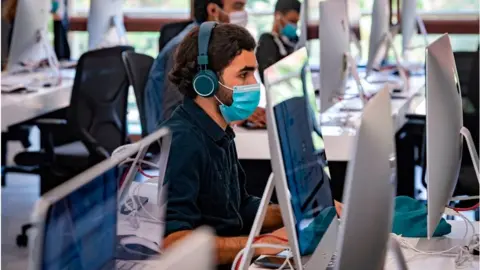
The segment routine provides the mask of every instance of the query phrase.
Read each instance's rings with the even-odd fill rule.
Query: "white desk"
[[[1,94],[1,111],[2,117],[1,126],[2,132],[7,131],[9,126],[23,122],[56,110],[63,108],[68,107],[70,103],[71,92],[73,84],[73,78],[74,70],[61,70],[62,81],[59,86],[44,88],[39,88],[37,91],[29,93],[23,93]],[[25,76],[27,81],[29,75],[18,75],[21,76]]]
[[[330,161],[348,161],[350,156],[352,146],[356,132],[356,129],[360,123],[361,111],[356,112],[349,112],[349,118],[353,120],[351,126],[347,127],[345,125],[330,123],[321,125],[322,133],[324,139],[327,158]],[[265,130],[248,130],[237,126],[235,129],[236,136],[235,140],[239,159],[262,160],[269,160],[270,156],[267,131]],[[406,122],[406,114],[411,113],[411,101],[424,85],[425,77],[421,76],[410,77],[409,90],[402,94],[406,98],[398,99],[396,98],[392,99],[392,115],[397,130],[401,128]],[[322,114],[322,119],[337,119],[343,117],[346,113],[341,111],[342,103],[341,101]],[[379,84],[379,87],[383,86]]]
[[[422,270],[431,269],[446,270],[455,269],[454,257],[448,257],[436,255],[420,255],[416,254],[409,250],[402,249],[403,252],[408,264],[409,270]],[[466,229],[465,225],[463,221],[448,221],[452,226],[452,231],[447,237],[454,239],[462,239]],[[398,269],[394,259],[390,253],[388,253],[384,269],[393,270]],[[473,261],[470,263],[466,263],[462,269],[477,270],[480,266],[479,260],[480,260],[479,256],[475,256]],[[249,268],[251,270],[261,270],[264,268],[260,268],[252,264]],[[479,224],[477,221],[475,224],[477,234],[479,230]],[[470,228],[469,235],[466,237],[471,237],[472,233]]]

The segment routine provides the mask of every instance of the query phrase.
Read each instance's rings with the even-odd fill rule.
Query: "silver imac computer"
[[[462,156],[463,138],[465,138],[470,153],[477,178],[479,177],[479,158],[469,131],[463,127],[463,119],[461,91],[454,58],[450,41],[448,34],[444,34],[427,47],[426,58],[426,144],[427,176],[428,221],[427,225],[428,237],[431,238],[452,196],[458,179]]]
[[[291,252],[296,269],[325,269],[328,265],[335,250],[336,237],[338,229],[338,222],[330,185],[330,180],[326,170],[326,162],[318,150],[322,145],[316,144],[314,140],[316,133],[313,129],[311,122],[311,111],[315,104],[315,95],[312,80],[303,82],[301,78],[310,78],[307,64],[308,60],[306,49],[302,48],[268,68],[265,72],[265,80],[267,91],[267,117],[269,122],[268,131],[273,173],[270,177],[246,247],[247,254],[242,257],[239,269],[248,269],[252,255],[251,248],[254,239],[260,232],[267,207],[274,187],[279,201],[284,225],[287,232]]]
[[[374,0],[373,4],[372,13],[371,29],[369,42],[368,61],[367,59],[366,75],[368,76],[375,68],[379,68],[381,62],[387,53],[388,47],[386,40],[386,35],[390,32],[389,17],[390,16],[389,1],[387,0]]]
[[[394,206],[394,199],[396,192],[396,172],[394,126],[391,111],[390,96],[388,87],[384,87],[366,106],[363,112],[360,126],[357,132],[355,146],[348,165],[344,191],[344,205],[342,213],[342,224],[339,231],[337,258],[335,268],[339,270],[356,269],[383,269],[388,247],[388,243],[392,225]]]
[[[10,46],[7,68],[8,73],[13,73],[23,71],[31,71],[39,66],[40,61],[47,60],[50,68],[54,70],[54,75],[58,75],[58,61],[48,36],[48,22],[51,17],[50,13],[51,1],[47,0],[19,0],[17,5],[14,28],[12,34],[12,38]]]
[[[118,45],[127,43],[126,32],[123,21],[123,15],[122,8],[124,0],[90,0],[90,6],[87,27],[89,38],[88,46],[90,50]]]
[[[349,62],[347,58],[349,53],[349,31],[350,33],[347,11],[346,1],[330,0],[319,2],[320,17],[319,15],[320,63],[320,109],[323,113],[334,104],[336,98],[343,97],[346,90],[346,82],[348,78],[348,64]]]
[[[427,34],[425,26],[422,19],[417,13],[417,0],[403,0],[401,8],[401,19],[402,43],[402,54],[404,59],[408,59],[407,52],[413,49],[420,48],[428,46]],[[414,35],[417,31],[417,25],[420,30],[421,35],[423,36],[424,42],[423,46],[412,47],[411,42]]]

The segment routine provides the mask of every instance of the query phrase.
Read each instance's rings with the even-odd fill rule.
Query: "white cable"
[[[480,196],[456,196],[458,197],[453,197],[449,200],[452,201],[457,201],[474,200],[479,200],[480,198]]]
[[[291,265],[289,262],[289,258],[287,256],[286,258],[282,265],[278,268],[276,269],[278,270],[282,270],[287,264],[290,264],[290,268],[292,266]],[[291,269],[295,269],[293,268],[291,268]]]
[[[269,248],[286,250],[290,250],[290,247],[288,246],[273,244],[254,244],[250,247],[253,249],[260,248]],[[235,268],[238,263],[239,259],[243,256],[247,248],[245,246],[243,249],[238,252],[233,262],[231,270],[236,270]],[[288,262],[288,258],[287,256],[287,260]]]
[[[457,268],[463,266],[464,263],[470,261],[473,257],[472,253],[480,244],[478,240],[480,239],[479,235],[475,233],[475,228],[472,222],[459,212],[449,208],[445,208],[445,214],[450,215],[458,216],[462,218],[465,223],[466,231],[462,240],[465,241],[467,238],[469,229],[469,225],[472,229],[473,233],[472,239],[467,246],[455,246],[449,249],[442,251],[432,251],[432,252],[420,250],[415,247],[407,241],[400,235],[392,234],[390,235],[395,238],[403,247],[410,249],[420,254],[425,255],[436,255],[451,256],[455,256],[455,264]],[[456,249],[458,249],[458,254],[448,254]]]
[[[143,160],[138,160],[137,162],[141,164],[144,164],[150,166],[154,168],[159,169],[159,165],[149,161]],[[119,165],[123,165],[131,162],[135,162],[135,159],[131,158],[126,158],[124,161],[119,164]]]

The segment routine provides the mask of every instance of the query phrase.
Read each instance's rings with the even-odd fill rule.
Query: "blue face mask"
[[[297,32],[297,28],[294,24],[288,23],[282,28],[281,33],[282,35],[286,37],[290,40],[296,40],[298,39]]]
[[[233,89],[226,86],[219,82],[222,86],[233,91],[233,103],[229,106],[224,105],[221,101],[217,99],[221,104],[219,108],[221,113],[225,120],[229,123],[234,121],[238,121],[247,119],[254,112],[258,105],[260,100],[260,84],[241,85],[233,87]]]

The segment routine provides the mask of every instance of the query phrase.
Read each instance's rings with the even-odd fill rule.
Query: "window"
[[[455,1],[449,0],[418,0],[417,5],[420,12],[425,13],[438,13],[442,14],[448,13],[452,14],[459,13],[465,13],[476,14],[478,17],[479,7],[479,0],[453,0]]]
[[[190,13],[190,0],[123,0],[123,9],[125,14],[129,16],[146,16],[151,17],[174,18],[188,18]],[[88,13],[90,2],[90,0],[76,0],[71,2],[71,10],[73,15],[84,15]],[[109,1],[107,0],[96,0],[99,1]]]

